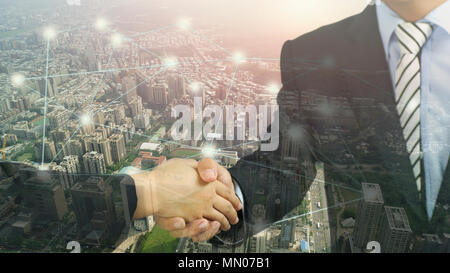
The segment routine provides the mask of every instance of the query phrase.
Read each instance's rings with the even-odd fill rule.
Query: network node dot
[[[246,59],[245,55],[241,52],[235,52],[232,57],[233,61],[237,64],[238,64],[242,63],[246,61]]]
[[[270,83],[266,88],[267,91],[273,94],[275,94],[279,92],[280,88],[281,88],[279,84],[275,83]]]
[[[118,33],[114,33],[111,37],[111,42],[112,46],[116,48],[121,46],[121,45],[123,41],[123,39],[122,35]]]
[[[106,19],[102,18],[98,18],[95,24],[95,28],[100,31],[105,30],[106,28],[109,24],[109,23]]]
[[[178,60],[174,57],[166,57],[168,58],[164,59],[163,64],[164,66],[168,67],[168,68],[177,66],[178,64]]]
[[[83,114],[80,119],[81,120],[81,124],[84,125],[88,125],[92,123],[92,119],[89,114]]]
[[[49,39],[53,39],[56,35],[56,30],[52,27],[49,26],[44,29],[44,33],[43,33],[45,38]]]
[[[186,30],[190,29],[191,25],[191,19],[189,18],[182,18],[178,20],[177,24],[178,28],[182,30]]]
[[[193,93],[195,94],[199,92],[201,87],[201,83],[199,82],[192,82],[189,86],[189,88],[192,92]]]
[[[204,158],[213,158],[217,152],[216,148],[213,146],[204,146],[202,149],[202,154]]]
[[[16,73],[12,75],[11,79],[13,86],[18,87],[22,86],[25,80],[25,78],[22,74]]]

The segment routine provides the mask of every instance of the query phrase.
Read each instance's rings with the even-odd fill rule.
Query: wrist
[[[151,172],[143,172],[135,174],[131,176],[134,180],[135,184],[137,200],[137,207],[134,216],[135,220],[141,218],[155,214],[157,214],[159,210],[158,201],[158,195],[156,192],[155,178],[155,174],[152,170]]]

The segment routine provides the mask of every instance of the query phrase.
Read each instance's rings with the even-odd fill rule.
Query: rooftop
[[[381,190],[379,185],[378,184],[366,183],[362,183],[362,189],[363,193],[364,201],[369,202],[383,204],[384,202]]]

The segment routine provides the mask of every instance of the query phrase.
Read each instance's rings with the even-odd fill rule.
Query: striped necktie
[[[400,45],[401,53],[401,58],[396,69],[395,95],[396,101],[396,107],[399,115],[404,137],[416,184],[419,191],[421,191],[422,179],[422,167],[421,160],[422,156],[420,118],[421,90],[421,67],[420,56],[421,50],[430,36],[433,30],[431,25],[426,23],[411,23],[407,22],[398,25],[395,31]]]

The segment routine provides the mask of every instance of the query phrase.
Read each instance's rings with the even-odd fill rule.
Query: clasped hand
[[[172,159],[157,167],[153,170],[132,175],[135,182],[138,202],[134,218],[141,218],[153,214],[158,225],[167,230],[175,237],[190,237],[195,241],[201,241],[208,240],[221,230],[225,231],[230,229],[230,224],[236,224],[239,220],[236,212],[242,208],[239,198],[235,194],[231,177],[227,170],[211,159],[204,159],[200,162],[190,159]]]

